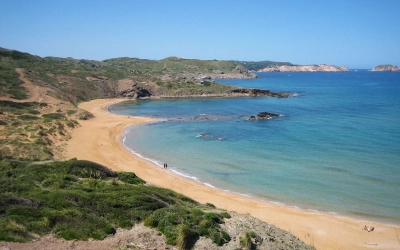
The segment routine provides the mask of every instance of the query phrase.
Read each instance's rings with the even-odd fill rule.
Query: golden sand
[[[133,154],[123,147],[121,140],[124,131],[127,127],[144,123],[155,122],[156,120],[148,118],[123,116],[112,114],[106,111],[107,106],[116,102],[123,101],[123,99],[101,99],[80,104],[79,107],[92,113],[96,117],[86,121],[79,121],[81,126],[73,131],[72,138],[67,142],[66,153],[67,157],[93,161],[104,165],[118,171],[131,171],[150,184],[170,189],[187,196],[201,203],[211,203],[219,208],[251,215],[264,221],[275,225],[292,233],[308,244],[313,246],[317,249],[400,249],[400,227],[391,225],[321,213],[274,204],[252,198],[246,197],[209,187],[193,180],[185,178],[160,167]],[[363,229],[365,225],[374,226],[375,230],[371,233]]]

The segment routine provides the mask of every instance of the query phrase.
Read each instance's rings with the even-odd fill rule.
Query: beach
[[[201,203],[211,203],[219,208],[250,215],[277,226],[292,233],[305,242],[319,249],[400,249],[400,227],[379,223],[300,209],[271,203],[256,199],[227,192],[207,186],[203,184],[176,174],[168,169],[164,169],[131,153],[122,145],[121,138],[125,130],[130,126],[158,121],[150,118],[114,115],[106,111],[106,106],[125,100],[123,99],[103,99],[82,103],[78,107],[92,113],[94,118],[84,121],[79,121],[80,126],[72,131],[72,137],[67,143],[65,155],[69,158],[76,158],[82,160],[90,160],[104,165],[118,171],[129,171],[133,172],[150,184],[161,187],[170,189],[187,196]],[[375,227],[373,232],[364,231],[364,225]]]

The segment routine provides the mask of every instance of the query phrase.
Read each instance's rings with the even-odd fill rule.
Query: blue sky
[[[371,68],[379,64],[391,64],[400,65],[400,0],[372,0],[286,0],[232,1],[216,0],[212,1],[176,0],[161,1],[149,0],[22,0],[0,0],[0,47],[19,50],[40,56],[53,56],[100,60],[124,56],[151,59],[160,59],[170,56],[176,56],[185,58],[260,61],[265,60],[286,61],[298,64],[315,64],[324,63],[353,68]]]

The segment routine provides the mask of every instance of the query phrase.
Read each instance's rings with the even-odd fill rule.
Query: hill
[[[152,60],[123,57],[101,61],[67,58],[47,57],[43,58],[14,50],[0,49],[0,97],[5,97],[22,100],[27,98],[26,88],[22,87],[23,81],[15,69],[23,69],[24,77],[41,88],[47,88],[48,94],[54,97],[71,103],[75,105],[80,102],[101,98],[116,98],[123,97],[128,98],[197,96],[206,95],[217,96],[232,95],[251,95],[251,93],[233,92],[239,88],[217,83],[212,79],[231,78],[253,78],[257,76],[252,73],[239,62],[210,60],[185,59],[174,57],[170,57],[160,60]]]

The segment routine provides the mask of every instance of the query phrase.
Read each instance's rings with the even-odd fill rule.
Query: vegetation
[[[55,113],[41,114],[39,110],[45,108],[47,104],[34,102],[18,103],[7,101],[0,101],[0,126],[1,130],[0,139],[0,160],[4,159],[8,159],[30,161],[40,161],[52,159],[54,154],[51,147],[59,140],[64,140],[69,138],[69,134],[68,130],[73,128],[78,125],[76,120],[67,118],[65,113],[61,112]]]
[[[257,70],[272,65],[290,64],[269,61],[255,62],[186,59],[175,57],[170,57],[160,60],[151,60],[125,57],[110,59],[102,61],[88,60],[81,60],[70,58],[44,57],[44,58],[17,51],[0,48],[0,96],[8,95],[16,99],[26,99],[26,89],[21,86],[22,82],[14,69],[21,68],[26,70],[25,77],[40,86],[49,88],[51,95],[59,99],[75,104],[84,101],[101,98],[127,97],[132,98],[154,96],[180,96],[210,94],[224,94],[233,92],[233,87],[202,79],[205,76],[215,76],[227,74],[240,74],[245,77],[249,70]],[[125,85],[121,82],[127,81],[130,82]]]
[[[143,181],[132,173],[117,173],[101,165],[92,162],[73,159],[68,161],[29,165],[23,162],[11,161],[0,161],[0,241],[12,241],[25,242],[48,233],[52,233],[67,240],[75,239],[84,240],[91,238],[98,240],[103,239],[106,235],[115,233],[116,228],[130,228],[135,224],[145,220],[145,225],[156,228],[167,237],[168,243],[186,249],[200,236],[210,237],[216,244],[220,245],[231,240],[228,234],[220,229],[219,224],[223,223],[223,215],[212,212],[205,212],[211,208],[206,205],[201,205],[189,198],[169,190],[145,185]]]
[[[245,235],[239,237],[240,244],[245,250],[249,250],[253,248],[252,247],[253,244],[251,240],[252,236],[251,232],[246,232]]]

